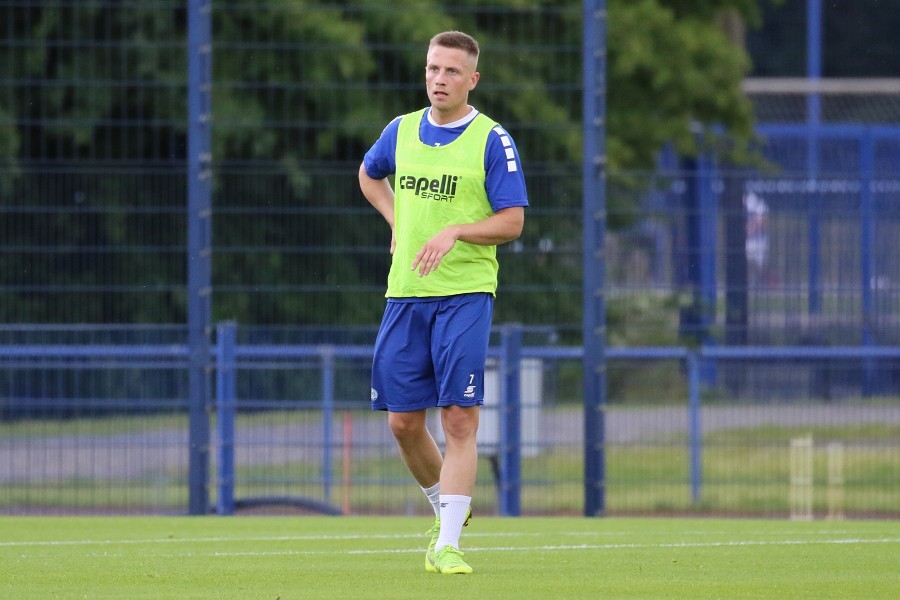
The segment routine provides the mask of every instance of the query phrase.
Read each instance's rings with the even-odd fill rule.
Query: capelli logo
[[[423,177],[418,178],[410,175],[402,176],[399,181],[398,186],[400,190],[413,190],[414,195],[426,199],[443,202],[452,202],[455,198],[459,176],[444,174],[438,179],[431,179]]]

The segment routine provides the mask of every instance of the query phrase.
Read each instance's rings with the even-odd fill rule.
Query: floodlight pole
[[[606,357],[605,257],[604,252],[606,221],[606,156],[605,152],[606,74],[606,0],[583,0],[583,154],[582,163],[583,195],[583,380],[584,406],[584,512],[586,516],[602,516],[605,511],[605,418],[607,386]]]
[[[188,0],[188,91],[187,264],[189,455],[188,485],[189,489],[189,514],[198,515],[209,513],[210,416],[211,284],[211,79],[212,73],[211,0]]]

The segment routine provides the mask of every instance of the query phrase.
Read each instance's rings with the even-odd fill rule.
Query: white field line
[[[875,544],[891,544],[900,543],[900,538],[835,538],[837,539],[783,540],[741,540],[702,542],[690,542],[606,544],[548,545],[500,546],[467,546],[466,551],[544,552],[559,551],[654,549],[675,548],[679,549],[704,548],[775,546],[850,545]],[[220,551],[206,552],[167,553],[165,556],[193,557],[198,556],[229,557],[301,556],[347,554],[366,555],[382,554],[421,553],[421,547],[409,548],[348,550],[344,549],[324,550],[246,551],[224,552]],[[399,535],[397,536],[312,536],[299,539],[342,539],[380,539],[421,538],[421,535]],[[114,541],[110,540],[102,543],[113,545],[126,543],[139,544],[148,542],[144,540],[130,540]],[[194,540],[177,540],[181,542],[193,542],[198,543],[217,540],[214,538],[203,538]],[[254,541],[276,541],[293,540],[298,538],[279,538],[254,539]],[[105,552],[90,554],[99,557],[109,557],[118,555]],[[151,540],[151,544],[172,542],[176,540]],[[540,534],[507,534],[507,537],[535,535]],[[29,543],[8,543],[3,546],[21,546]],[[50,545],[71,545],[73,542],[58,542]],[[223,537],[220,541],[240,541]],[[46,541],[42,544],[31,543],[30,545],[49,545]],[[20,558],[29,558],[31,555],[20,555]],[[95,545],[102,542],[90,542]]]
[[[815,545],[844,544],[848,545],[886,543],[900,543],[900,538],[884,538],[880,539],[844,539],[822,540],[731,541],[719,542],[687,542],[648,544],[601,544],[517,546],[490,546],[480,547],[466,546],[465,551],[503,551],[512,552],[601,550],[646,549],[685,548],[746,547],[750,546]],[[421,553],[422,549],[418,547],[403,549],[351,550],[270,551],[258,552],[247,551],[235,552],[187,553],[180,556],[246,557],[261,556],[275,556],[352,554],[359,555],[413,553]]]
[[[337,541],[354,540],[358,541],[392,539],[424,539],[428,537],[423,533],[418,534],[332,535],[286,536],[246,537],[165,538],[147,539],[99,540],[46,540],[24,541],[0,541],[0,547],[57,546],[86,545],[121,545],[148,544],[220,543],[227,542],[241,543],[248,542],[314,541]],[[538,533],[473,533],[465,537],[492,537],[531,536],[546,535]]]
[[[409,533],[407,534],[383,534],[361,535],[357,534],[337,535],[297,535],[273,536],[180,538],[174,537],[142,539],[72,540],[56,540],[0,541],[0,547],[25,547],[48,546],[163,544],[208,543],[232,542],[237,543],[254,542],[327,541],[354,541],[397,539],[424,539],[425,533]],[[526,537],[543,536],[547,533],[503,532],[496,533],[465,532],[465,539],[483,537],[497,538],[504,537]],[[633,532],[619,531],[602,532],[584,531],[560,532],[553,535],[581,537],[588,536],[596,537],[631,536]],[[825,531],[781,532],[785,535],[832,535],[851,534],[852,531],[831,530]],[[728,531],[682,531],[678,535],[729,535]],[[617,544],[609,547],[619,547]]]

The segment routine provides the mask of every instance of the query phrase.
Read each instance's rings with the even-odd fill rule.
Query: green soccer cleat
[[[435,546],[439,537],[440,529],[440,517],[436,516],[433,526],[426,532],[426,535],[430,534],[431,538],[426,551],[425,560],[425,572],[438,573],[438,570],[435,566]]]
[[[471,574],[474,569],[463,560],[463,552],[451,546],[446,546],[436,553],[434,567],[442,574]]]
[[[436,516],[433,526],[426,532],[426,535],[432,535],[426,551],[425,560],[425,568],[426,572],[435,573],[439,572],[435,565],[435,548],[440,532],[440,517]],[[467,516],[463,526],[467,526],[472,515],[471,507],[469,508]]]

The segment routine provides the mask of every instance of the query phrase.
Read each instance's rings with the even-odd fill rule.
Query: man
[[[447,574],[472,573],[459,548],[461,529],[468,521],[477,468],[476,434],[483,397],[485,363],[497,277],[496,245],[516,239],[522,232],[527,195],[516,148],[507,131],[468,104],[468,95],[478,84],[478,41],[463,32],[450,31],[432,37],[427,51],[425,77],[430,107],[394,119],[364,158],[358,174],[362,193],[390,225],[392,262],[388,277],[387,304],[375,346],[371,392],[373,409],[388,411],[388,423],[407,467],[433,505],[435,520],[425,562],[426,571]],[[426,409],[439,406],[446,445],[443,457],[426,424]],[[394,174],[396,192],[386,178]]]

